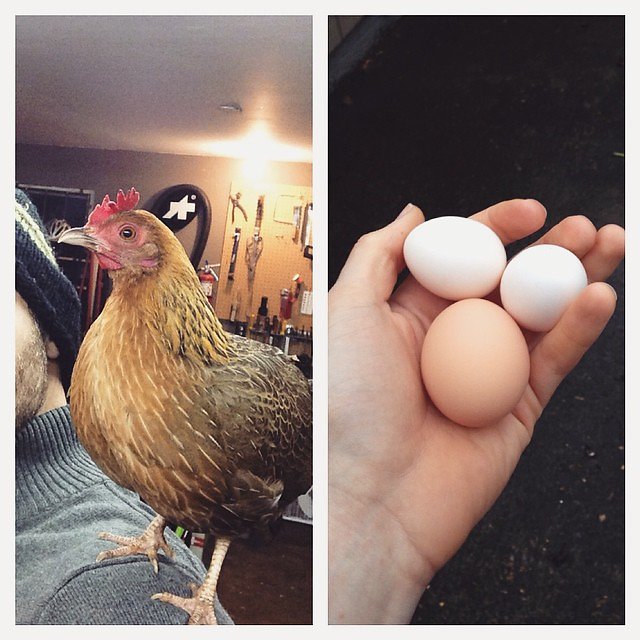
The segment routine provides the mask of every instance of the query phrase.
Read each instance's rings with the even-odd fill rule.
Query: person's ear
[[[57,360],[60,355],[57,345],[50,339],[46,339],[45,342],[46,355],[49,360]]]

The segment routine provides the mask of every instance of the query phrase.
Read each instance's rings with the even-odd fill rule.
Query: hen
[[[165,520],[197,532],[213,532],[216,540],[212,561],[204,582],[188,600],[166,592],[153,596],[189,611],[191,623],[216,623],[212,605],[222,562],[231,540],[267,529],[281,514],[283,507],[311,486],[311,428],[312,408],[310,384],[288,357],[272,347],[225,332],[200,287],[197,275],[175,235],[151,213],[136,209],[140,195],[132,188],[126,196],[121,190],[113,203],[107,197],[92,212],[85,227],[67,230],[58,241],[83,246],[96,253],[101,267],[108,269],[114,286],[102,312],[85,335],[73,372],[69,402],[79,438],[94,460],[115,482],[136,492],[159,514],[141,536],[128,538],[106,534],[100,536],[122,545],[99,555],[97,560],[145,552],[158,572],[157,549],[172,554],[163,537]]]

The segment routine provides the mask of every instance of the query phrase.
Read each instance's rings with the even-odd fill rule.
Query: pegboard
[[[215,304],[217,316],[228,320],[232,304],[237,303],[236,320],[247,321],[257,312],[262,296],[268,296],[269,316],[279,315],[281,289],[296,289],[292,277],[299,273],[304,284],[303,290],[312,290],[312,260],[304,257],[301,239],[293,240],[295,228],[288,210],[295,204],[303,209],[312,201],[312,191],[310,187],[279,185],[262,186],[259,190],[235,181],[230,187],[221,264],[219,271],[220,277]],[[245,258],[247,241],[253,239],[258,199],[263,196],[263,217],[260,232],[262,239],[262,252],[256,264],[253,287],[249,283],[248,274],[249,270]],[[293,304],[291,319],[287,322],[299,328],[311,329],[313,316],[300,313],[302,293]],[[236,227],[241,229],[233,280],[228,278]],[[247,221],[237,206],[232,216],[233,205],[231,198],[238,193],[242,194],[238,201],[247,214]]]

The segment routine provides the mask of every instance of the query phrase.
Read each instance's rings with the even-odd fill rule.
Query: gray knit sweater
[[[169,529],[165,530],[167,541],[175,552],[174,560],[159,554],[159,574],[155,574],[147,557],[142,555],[94,562],[98,553],[116,545],[96,538],[99,531],[136,536],[145,529],[155,514],[132,493],[116,485],[99,470],[79,442],[72,426],[68,406],[37,416],[16,434],[16,624],[185,624],[187,613],[169,604],[151,599],[152,594],[165,591],[185,596],[191,595],[189,583],[202,581],[205,573],[203,565]],[[216,612],[219,624],[233,624],[227,613],[216,602]]]

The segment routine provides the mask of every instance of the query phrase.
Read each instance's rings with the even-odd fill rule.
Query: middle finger
[[[586,217],[581,215],[574,215],[563,219],[540,238],[530,246],[542,244],[553,244],[566,248],[581,259],[589,252],[595,243],[596,239],[596,229],[592,222]]]

